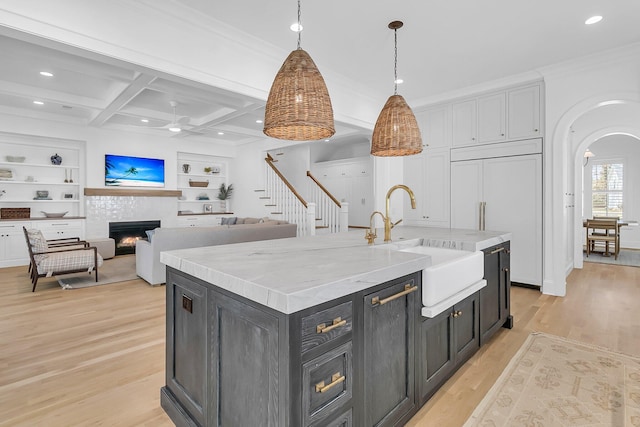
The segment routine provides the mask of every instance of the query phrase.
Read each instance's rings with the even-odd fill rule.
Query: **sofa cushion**
[[[260,219],[256,218],[252,218],[248,217],[249,218],[245,218],[244,223],[245,224],[256,224],[260,222]]]
[[[232,217],[224,218],[224,216],[221,220],[221,225],[235,225],[237,220],[237,217]]]

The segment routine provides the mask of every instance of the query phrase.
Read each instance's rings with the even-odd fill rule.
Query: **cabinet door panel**
[[[409,221],[422,221],[426,219],[425,208],[426,195],[425,194],[426,183],[425,156],[427,155],[425,150],[420,155],[408,156],[404,158],[404,184],[411,188],[416,196],[416,209],[412,209],[409,197],[403,197],[403,217]]]
[[[426,225],[430,226],[445,227],[449,227],[450,215],[450,154],[449,149],[442,149],[438,150],[426,150],[425,154],[425,172],[426,186],[423,194],[424,202],[424,210],[426,218]]]
[[[472,161],[451,162],[451,228],[470,229],[477,230],[479,225],[479,203],[482,199],[482,161]]]
[[[511,277],[512,281],[541,286],[542,274],[542,162],[540,153],[529,155],[484,160],[484,191],[486,230],[500,231],[500,230],[512,232],[511,247],[512,252],[511,263]]]
[[[282,424],[278,410],[278,381],[279,375],[278,352],[278,319],[258,309],[217,293],[211,292],[210,303],[213,351],[211,377],[213,383],[210,407],[211,415],[208,425],[217,426],[277,426]]]
[[[170,272],[167,276],[167,317],[173,320],[166,324],[174,327],[167,329],[167,360],[166,383],[177,399],[190,413],[197,421],[204,425],[206,417],[206,399],[207,377],[201,373],[207,372],[207,325],[208,312],[207,295],[207,289],[190,281],[182,276]]]
[[[484,344],[502,324],[503,316],[501,297],[503,296],[501,278],[501,272],[500,253],[495,251],[495,247],[484,250],[484,277],[488,285],[479,291],[480,307],[480,336],[481,344]]]
[[[452,146],[461,146],[473,144],[477,143],[476,132],[477,134],[476,115],[477,109],[476,99],[453,104],[452,111],[452,121],[453,129]]]
[[[536,85],[530,87],[509,91],[508,100],[508,119],[509,139],[515,139],[541,136],[540,119],[540,86]]]
[[[365,426],[393,425],[415,407],[414,375],[414,335],[417,292],[408,294],[381,305],[372,303],[373,297],[387,298],[403,291],[407,283],[413,285],[413,281],[404,281],[364,297],[364,330]]]
[[[440,147],[446,147],[450,146],[448,127],[448,112],[449,110],[447,105],[443,105],[429,110],[417,113],[416,116],[422,134],[423,146],[433,148]]]
[[[455,333],[454,348],[456,355],[456,363],[459,364],[475,353],[480,346],[479,331],[479,317],[478,296],[475,294],[454,306],[454,329]]]
[[[420,391],[420,396],[421,402],[425,402],[437,389],[440,384],[447,378],[453,369],[455,364],[455,356],[451,344],[453,341],[453,325],[450,309],[433,318],[424,320],[421,324],[420,339],[419,362],[421,366]]]
[[[498,94],[480,98],[478,100],[478,140],[482,143],[503,141],[506,139],[505,130],[505,114],[506,116],[505,105],[506,101],[504,92]]]

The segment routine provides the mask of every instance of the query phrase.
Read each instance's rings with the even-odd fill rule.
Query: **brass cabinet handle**
[[[324,381],[322,381],[315,385],[315,391],[319,393],[323,393],[340,383],[344,382],[345,380],[345,376],[341,375],[339,372],[332,375],[331,380],[332,382],[326,386]]]
[[[490,254],[493,254],[498,253],[505,250],[505,247],[502,247],[498,248],[490,252]]]
[[[464,313],[461,311],[455,311],[451,313],[451,317],[455,318],[459,317]]]
[[[328,326],[324,323],[317,325],[317,326],[316,330],[318,334],[325,333],[326,333],[336,328],[343,326],[347,324],[347,320],[342,320],[341,317],[337,317],[337,318],[333,320],[332,324]]]
[[[391,301],[418,290],[418,286],[411,286],[410,284],[406,284],[403,291],[386,298],[381,299],[377,296],[372,298],[371,303],[373,305],[377,304],[382,305],[387,303]]]

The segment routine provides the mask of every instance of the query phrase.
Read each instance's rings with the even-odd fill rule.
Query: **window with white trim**
[[[623,192],[624,184],[624,165],[622,160],[603,160],[593,162],[591,167],[592,183],[592,216],[614,217],[623,218],[624,214]]]

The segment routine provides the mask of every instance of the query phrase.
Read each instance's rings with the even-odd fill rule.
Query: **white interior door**
[[[478,230],[479,222],[479,203],[482,199],[482,171],[483,169],[482,160],[471,160],[467,161],[451,162],[451,227],[454,228]]]
[[[486,203],[485,212],[485,229],[489,231],[503,231],[512,233],[511,248],[511,281],[540,286],[542,282],[542,162],[540,154],[496,158],[484,160],[483,175],[483,196]]]

